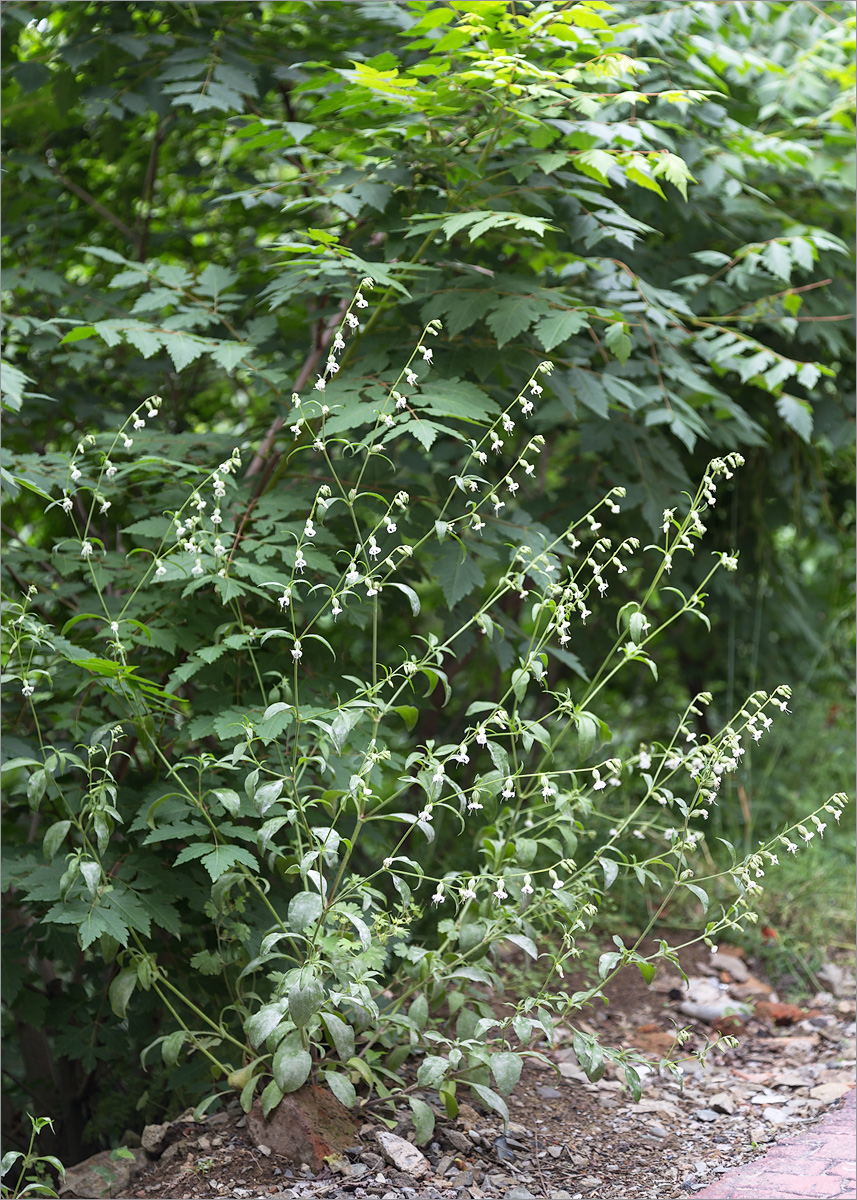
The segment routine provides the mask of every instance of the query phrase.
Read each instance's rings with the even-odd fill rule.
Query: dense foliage
[[[200,1099],[217,1038],[241,1053],[279,1031],[279,1090],[326,1046],[345,1064],[367,1022],[354,1013],[390,966],[365,943],[371,929],[425,937],[427,896],[410,897],[415,876],[454,880],[478,869],[509,896],[483,895],[410,960],[421,1006],[400,1019],[401,994],[380,1048],[416,1042],[452,973],[463,970],[458,1039],[473,1040],[487,967],[466,964],[503,940],[552,930],[565,893],[549,884],[538,921],[519,911],[524,867],[546,874],[602,832],[577,782],[565,807],[541,791],[546,759],[525,769],[510,753],[518,737],[555,755],[550,769],[600,782],[599,742],[639,777],[656,739],[666,762],[672,729],[701,692],[691,731],[714,746],[747,693],[788,680],[811,719],[836,727],[847,706],[842,651],[852,627],[848,536],[853,524],[853,346],[850,323],[854,17],[840,4],[409,3],[4,5],[5,250],[4,477],[14,532],[4,552],[9,696],[6,707],[6,1021],[17,1022],[22,1057],[9,1078],[47,1113],[60,1105],[45,1063],[64,1073],[66,1149],[110,1133],[96,1099],[148,1043],[164,1038],[161,1074],[125,1087],[120,1125],[177,1097]],[[489,741],[492,766],[456,783],[478,836],[422,843],[394,885],[371,882],[389,843],[369,819],[351,861],[363,777],[386,806],[409,771],[425,795],[405,820],[431,837],[432,771],[481,737],[474,701],[493,714],[512,697],[507,738]],[[711,550],[741,553],[741,573],[715,573],[698,602],[713,628],[672,621],[705,576],[687,553],[654,569],[631,555],[630,538],[661,543],[679,528],[710,458],[737,451],[748,461],[705,518]],[[609,536],[629,553],[585,626],[545,648],[540,640],[564,622],[555,587],[577,549],[566,537],[617,487],[626,491]],[[352,889],[316,925],[324,953],[264,994],[270,919],[302,932],[350,863]],[[749,763],[740,801],[755,844],[825,799],[798,794],[789,772],[755,796]],[[590,845],[565,904],[583,931],[614,873]],[[657,670],[599,674],[600,663],[645,661],[643,626],[616,643],[636,612],[671,630]],[[203,1012],[235,1011],[192,1039],[200,1054],[176,1067],[188,1034],[167,1004],[170,985]],[[503,808],[504,786],[522,770],[546,826],[530,837]],[[410,659],[430,693],[420,701],[385,684]],[[651,851],[674,883],[686,865],[687,814],[675,857]],[[847,786],[847,758],[827,754],[825,794]],[[423,1075],[454,1101],[450,1056]],[[720,805],[711,821],[737,843],[736,806]],[[629,836],[638,816],[629,784],[618,825]],[[640,882],[629,846],[605,857]],[[488,1088],[487,1066],[461,1061],[462,1077]],[[389,585],[367,596],[383,553]],[[372,1086],[399,1066],[377,1055]]]

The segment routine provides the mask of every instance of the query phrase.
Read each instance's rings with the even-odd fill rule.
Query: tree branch
[[[58,180],[70,191],[77,196],[96,212],[103,217],[122,233],[125,238],[132,244],[139,258],[140,240],[136,234],[121,218],[114,214],[89,193],[62,173],[57,167],[50,167]]]

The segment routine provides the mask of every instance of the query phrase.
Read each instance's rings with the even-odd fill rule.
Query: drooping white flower
[[[298,549],[296,553],[295,562],[295,569],[302,574],[306,566],[306,560],[301,549]]]
[[[298,661],[303,657],[303,653],[300,639],[296,639],[294,645],[291,649],[291,654],[296,663]]]
[[[23,696],[28,697],[33,695],[35,691],[35,686],[28,681],[24,681],[21,690]]]
[[[439,881],[436,891],[432,897],[432,901],[435,906],[444,900],[443,883]]]
[[[93,546],[88,540],[84,540],[81,545],[80,556],[85,559],[89,559],[93,552]]]
[[[524,883],[521,888],[522,895],[532,895],[534,891],[531,885],[531,878],[530,874],[525,874],[524,879]]]

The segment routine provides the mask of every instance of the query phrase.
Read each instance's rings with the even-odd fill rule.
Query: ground
[[[553,1047],[545,1050],[551,1066],[530,1061],[509,1101],[511,1123],[505,1130],[498,1115],[464,1103],[455,1123],[438,1117],[435,1134],[419,1155],[408,1145],[409,1161],[392,1162],[377,1140],[380,1123],[361,1119],[344,1154],[310,1168],[271,1151],[253,1120],[250,1128],[236,1101],[196,1125],[189,1113],[155,1135],[148,1130],[143,1139],[160,1157],[136,1149],[131,1171],[120,1174],[109,1192],[70,1177],[66,1197],[101,1195],[179,1200],[214,1196],[242,1198],[407,1197],[441,1200],[609,1197],[664,1200],[695,1194],[726,1170],[766,1150],[777,1137],[798,1132],[815,1122],[853,1086],[855,1055],[854,1001],[851,980],[841,976],[804,1006],[782,1004],[758,975],[759,965],[722,946],[714,959],[706,947],[693,947],[680,954],[691,984],[661,970],[650,988],[636,969],[625,970],[608,986],[609,1007],[591,1010],[575,1025],[598,1033],[605,1045],[634,1046],[655,1059],[666,1053],[676,1024],[693,1030],[689,1046],[699,1048],[714,1037],[717,1009],[744,1003],[754,1012],[737,1024],[727,1015],[719,1028],[735,1027],[738,1048],[710,1051],[704,1064],[688,1062],[682,1082],[653,1072],[645,1078],[642,1101],[634,1105],[616,1069],[609,1068],[603,1079],[591,1084],[577,1065],[569,1028],[558,1026]],[[395,1134],[414,1140],[409,1107],[401,1105]],[[666,935],[676,945],[681,935]]]

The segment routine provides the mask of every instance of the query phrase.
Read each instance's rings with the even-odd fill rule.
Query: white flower
[[[423,358],[426,363],[431,363],[433,355],[433,352],[431,348],[427,348],[423,346],[418,346],[418,352],[421,353]]]
[[[324,444],[322,440],[317,438],[313,443],[313,451],[319,452],[324,450]]]
[[[221,542],[220,538],[217,538],[214,543],[213,552],[215,557],[219,558],[226,554],[226,548]]]
[[[475,740],[477,744],[485,746],[488,740],[486,731],[484,726],[480,726],[477,732]]]
[[[346,322],[351,330],[359,329],[359,322],[356,316],[352,313],[348,313],[345,318]]]
[[[213,492],[216,500],[218,500],[225,496],[226,492],[226,486],[222,479],[216,478],[213,482]]]
[[[542,776],[542,787],[541,789],[543,797],[546,799],[557,794],[556,790],[547,776]]]
[[[85,559],[89,559],[93,552],[93,546],[88,540],[82,541],[80,553],[81,557]]]
[[[145,428],[145,420],[139,417],[136,417],[133,423],[133,429],[138,430]]]
[[[394,391],[392,394],[396,402],[396,409],[400,411],[406,407],[407,403],[407,398]]]
[[[509,491],[514,495],[520,487],[519,483],[507,477],[506,481],[506,485]]]
[[[105,474],[108,479],[112,479],[117,472],[117,467],[108,460],[105,460],[104,466],[105,470]]]
[[[531,394],[538,396],[542,394],[543,388],[534,380],[536,379],[531,379],[529,385],[530,390]]]
[[[76,482],[82,477],[82,473],[76,466],[72,468],[70,476],[72,482]]]
[[[343,610],[339,602],[338,598],[334,597],[332,603],[331,612],[334,619],[339,615],[340,615]]]
[[[335,375],[340,369],[335,357],[331,354],[326,361],[325,374]],[[324,389],[316,389],[320,391]]]
[[[291,654],[296,663],[298,661],[302,658],[303,654],[300,641],[298,638],[291,649]]]
[[[475,882],[476,881],[472,880],[460,891],[460,899],[463,901],[474,899],[476,899]]]
[[[133,444],[133,439],[123,434],[123,444],[126,449],[130,449]]]
[[[499,902],[507,898],[508,894],[505,889],[504,884],[502,880],[498,880],[497,887],[492,894],[496,899]]]
[[[356,584],[360,579],[360,575],[354,562],[351,563],[345,577],[346,584],[352,585]]]
[[[521,888],[522,895],[533,895],[534,890],[531,885],[531,877],[529,874],[525,874],[523,886]]]
[[[370,535],[368,542],[368,552],[369,556],[374,558],[380,555],[381,551],[374,536]]]
[[[522,400],[521,402],[522,412],[525,417],[528,417],[532,412],[534,408],[533,403],[528,400]]]
[[[790,841],[787,837],[783,836],[780,840],[785,846],[787,852],[796,855],[798,849],[797,845]]]
[[[25,680],[22,685],[22,694],[26,697],[33,695],[35,690],[35,686],[31,683]]]
[[[665,509],[663,512],[663,524],[662,526],[664,534],[668,532],[671,523],[676,509]]]
[[[200,576],[204,573],[204,569],[201,561],[197,559],[191,573],[196,577]]]
[[[316,536],[316,531],[313,525],[311,518],[308,518],[305,523],[304,538],[311,539]]]
[[[479,799],[480,794],[478,790],[474,790],[471,794],[467,807],[468,812],[480,810],[484,807]]]
[[[418,814],[417,821],[431,822],[433,818],[432,813],[432,807],[430,804]]]
[[[514,430],[515,426],[514,422],[508,414],[504,414],[502,420],[503,427],[506,433],[510,433]]]
[[[392,867],[393,861],[393,857],[388,857],[383,860],[383,867],[388,870]]]
[[[593,790],[604,790],[607,786],[607,782],[601,779],[598,769],[593,769],[593,778],[594,776]]]
[[[652,760],[650,754],[644,750],[639,757],[639,766],[641,770],[648,770],[652,764]]]
[[[515,794],[514,783],[512,778],[507,778],[502,794],[503,798],[507,800],[514,798]]]
[[[469,754],[468,756],[466,746],[463,742],[457,753],[451,757],[460,764],[466,764],[470,762]]]
[[[386,532],[391,535],[397,531],[397,525],[395,521],[391,520],[389,516],[385,518],[386,528]]]
[[[415,385],[418,381],[418,375],[409,368],[405,368],[404,374],[406,381],[409,386]]]
[[[827,827],[826,823],[821,822],[817,816],[813,815],[811,819],[814,823],[819,834],[823,838],[824,831]]]
[[[105,499],[101,499],[100,514],[105,515],[111,507],[111,502]]]
[[[434,905],[438,905],[444,899],[443,888],[443,883],[439,881],[436,891],[432,897],[432,901]]]
[[[306,561],[301,549],[298,549],[296,553],[295,562],[295,569],[302,574],[306,566]]]
[[[68,513],[72,510],[73,502],[71,498],[67,496],[61,501],[61,506],[66,513]]]
[[[220,508],[215,508],[212,514],[211,519],[213,525],[218,525],[222,523],[222,516]]]
[[[802,825],[798,825],[797,828],[805,843],[809,843],[815,835],[815,831],[809,831]]]
[[[156,578],[161,578],[167,574],[167,568],[163,563],[159,561],[156,568],[155,575]]]
[[[322,375],[318,375],[317,380],[314,386],[314,389],[320,391],[324,391],[326,387],[326,381]]]
[[[357,307],[361,309],[368,307],[368,301],[363,297],[362,293],[358,291],[355,295],[355,302]]]
[[[286,587],[283,594],[279,597],[278,602],[279,606],[283,611],[289,607],[291,599],[291,587]]]
[[[345,342],[340,331],[337,331],[333,344],[333,349],[340,352],[345,346]]]

